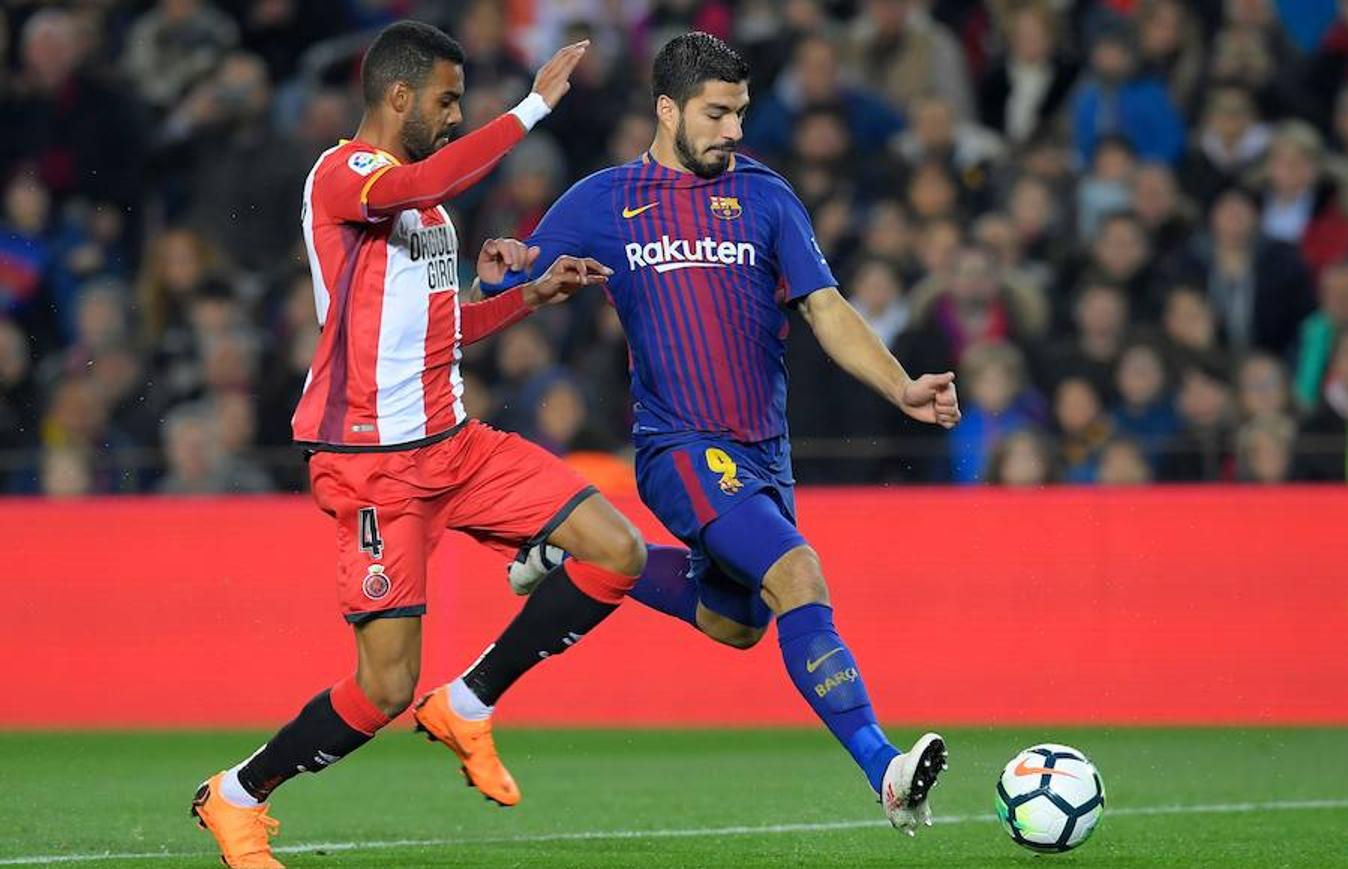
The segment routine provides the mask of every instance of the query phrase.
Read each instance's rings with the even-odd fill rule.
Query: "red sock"
[[[619,604],[635,584],[637,578],[603,568],[593,564],[569,558],[563,565],[567,575],[578,589],[598,602],[615,605]]]
[[[371,736],[392,720],[372,703],[359,686],[354,675],[335,684],[330,691],[330,698],[333,709],[342,720],[353,729]]]
[[[240,786],[259,802],[265,802],[276,787],[303,771],[318,772],[367,743],[379,729],[391,720],[368,699],[352,675],[317,695],[261,749],[237,771]]]

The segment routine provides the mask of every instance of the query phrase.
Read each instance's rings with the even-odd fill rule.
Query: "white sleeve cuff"
[[[541,95],[536,92],[532,92],[524,99],[508,112],[517,117],[527,131],[532,129],[536,124],[549,114],[551,110]]]

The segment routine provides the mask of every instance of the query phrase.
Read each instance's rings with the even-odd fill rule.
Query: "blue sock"
[[[808,604],[779,615],[777,622],[779,643],[786,668],[798,690],[863,771],[874,790],[880,792],[884,774],[892,758],[899,754],[879,727],[855,660],[834,628],[832,607],[822,604]]]
[[[628,596],[648,607],[680,619],[696,627],[696,613],[699,597],[697,583],[688,578],[689,552],[684,548],[649,545],[647,565]]]

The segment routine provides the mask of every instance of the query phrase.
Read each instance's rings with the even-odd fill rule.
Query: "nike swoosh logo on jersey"
[[[623,217],[627,219],[633,218],[657,206],[659,202],[654,202],[635,209],[625,207],[621,212]]]
[[[813,673],[826,660],[836,654],[843,651],[843,647],[837,647],[818,658],[807,662],[806,667],[808,673]]]
[[[1063,775],[1077,779],[1077,776],[1067,771],[1045,767],[1035,767],[1027,766],[1025,759],[1022,759],[1012,772],[1017,776],[1038,775],[1042,774],[1055,775]]]

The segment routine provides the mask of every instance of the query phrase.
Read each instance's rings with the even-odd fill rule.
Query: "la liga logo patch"
[[[362,584],[363,593],[369,599],[375,601],[380,600],[387,596],[391,589],[391,579],[384,571],[384,566],[377,564],[372,564],[369,568]]]
[[[348,158],[348,167],[358,175],[367,176],[382,166],[391,165],[390,160],[383,154],[362,151],[354,153]]]

